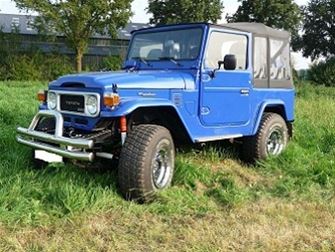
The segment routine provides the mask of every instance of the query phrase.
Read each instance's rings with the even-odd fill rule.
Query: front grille
[[[99,116],[101,103],[100,104],[101,98],[99,93],[76,91],[57,91],[51,90],[48,92],[52,92],[56,95],[57,99],[57,106],[56,110],[64,114],[62,116],[75,115],[89,117],[95,117]],[[95,97],[97,101],[98,108],[95,114],[90,114],[86,107],[86,103],[91,96]],[[64,119],[64,121],[71,122],[71,118],[68,120]]]
[[[61,111],[68,111],[78,113],[85,113],[85,97],[82,95],[75,95],[61,94],[60,97],[60,107]]]

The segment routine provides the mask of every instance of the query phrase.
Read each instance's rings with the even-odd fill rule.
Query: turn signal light
[[[113,107],[119,105],[120,103],[120,98],[118,94],[114,93],[109,93],[104,95],[104,105],[109,107]]]
[[[47,91],[41,90],[37,93],[37,100],[41,102],[46,102],[47,96]]]

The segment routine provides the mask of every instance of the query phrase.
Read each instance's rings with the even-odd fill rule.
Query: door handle
[[[250,91],[249,89],[241,89],[240,92],[241,95],[249,95]]]

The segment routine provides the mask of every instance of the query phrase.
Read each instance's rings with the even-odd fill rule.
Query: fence
[[[10,64],[16,64],[15,61],[20,57],[39,58],[35,55],[42,55],[49,57],[67,58],[67,62],[72,66],[74,70],[75,52],[66,45],[64,37],[49,37],[41,35],[21,34],[15,32],[11,33],[6,33],[0,32],[0,74],[6,72]],[[96,71],[107,68],[109,67],[104,64],[111,57],[116,57],[121,60],[125,57],[129,41],[127,40],[113,39],[106,37],[94,38],[90,39],[88,48],[83,59],[83,69],[87,70]],[[11,77],[5,78],[0,75],[0,79],[7,79]],[[63,62],[59,60],[55,60],[58,62]],[[39,62],[38,64],[43,64],[43,62]]]
[[[23,34],[13,33],[0,33],[0,46],[4,49],[0,51],[10,51],[11,53],[30,54],[37,52],[45,54],[53,54],[66,56],[70,58],[71,62],[74,62],[75,52],[66,45],[64,37],[54,37],[52,38],[40,35]],[[94,38],[90,39],[88,48],[83,59],[83,69],[98,70],[103,64],[104,59],[111,56],[117,56],[124,60],[126,54],[129,42],[128,40],[113,39],[105,37],[100,38]]]

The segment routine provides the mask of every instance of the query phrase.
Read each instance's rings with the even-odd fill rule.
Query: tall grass
[[[279,178],[271,189],[277,196],[289,196],[296,193],[301,194],[305,194],[305,196],[313,196],[312,191],[322,192],[324,197],[334,197],[335,169],[335,89],[329,88],[316,87],[307,85],[308,86],[299,86],[297,95],[298,99],[296,104],[297,112],[295,126],[294,137],[292,142],[286,152],[281,156],[261,163],[257,169],[272,174],[278,174]]]
[[[46,88],[46,83],[32,82],[5,82],[0,84],[0,222],[11,228],[26,226],[46,226],[64,220],[70,221],[84,215],[103,213],[124,213],[136,215],[146,213],[164,217],[203,216],[231,210],[264,198],[276,198],[289,200],[306,199],[313,201],[326,202],[334,196],[335,170],[335,89],[329,88],[306,86],[298,86],[296,110],[297,112],[293,139],[285,153],[279,157],[269,159],[254,166],[243,164],[238,158],[238,146],[230,146],[225,143],[206,146],[202,148],[180,151],[177,157],[176,171],[173,186],[161,194],[156,202],[149,205],[138,205],[123,200],[117,193],[115,172],[112,168],[102,172],[82,169],[71,165],[52,165],[41,171],[34,170],[30,162],[30,149],[15,143],[15,128],[19,125],[27,126],[37,109],[36,92],[40,89]]]

